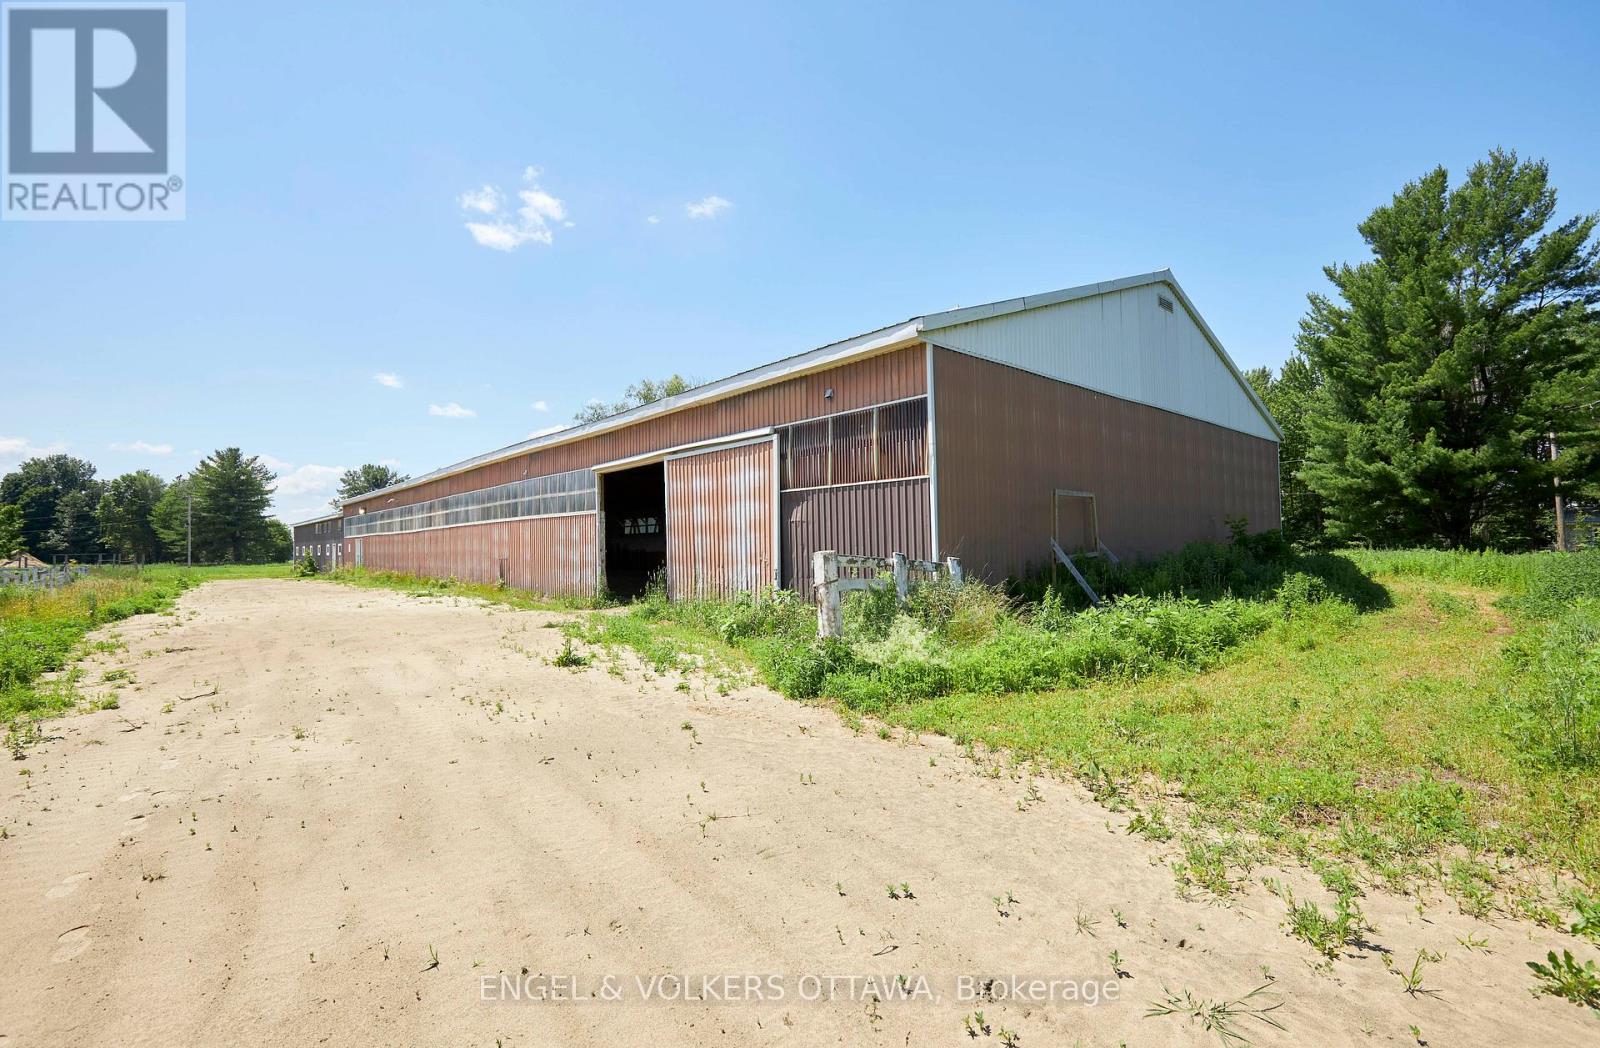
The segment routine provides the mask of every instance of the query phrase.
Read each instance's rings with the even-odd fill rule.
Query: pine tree
[[[238,447],[219,449],[202,461],[190,475],[193,497],[194,534],[197,551],[202,547],[209,553],[237,563],[244,561],[252,548],[265,545],[268,539],[267,516],[275,474],[255,457],[245,457]]]
[[[1325,513],[1322,498],[1309,488],[1300,474],[1309,445],[1310,413],[1314,410],[1321,387],[1320,378],[1305,357],[1297,353],[1290,356],[1275,378],[1270,368],[1260,367],[1246,371],[1245,376],[1274,417],[1283,433],[1279,448],[1279,466],[1282,528],[1286,538],[1300,546],[1319,546],[1325,541]]]
[[[162,545],[164,554],[171,559],[185,560],[188,550],[188,529],[187,525],[188,499],[192,489],[189,477],[185,475],[177,478],[167,485],[151,514],[151,524]],[[202,561],[206,559],[202,550],[197,548],[194,554]]]
[[[1592,404],[1600,398],[1600,346],[1592,337],[1600,291],[1600,253],[1590,239],[1599,215],[1577,216],[1549,229],[1557,204],[1544,162],[1520,162],[1514,153],[1497,151],[1472,167],[1463,183],[1452,190],[1442,167],[1406,186],[1358,227],[1375,257],[1358,265],[1326,268],[1341,301],[1314,294],[1296,345],[1323,382],[1309,424],[1309,447],[1300,475],[1326,505],[1327,529],[1332,538],[1385,544],[1519,547],[1547,540],[1556,478],[1575,491],[1592,482],[1598,444]],[[1559,468],[1549,460],[1550,436],[1562,450]]]

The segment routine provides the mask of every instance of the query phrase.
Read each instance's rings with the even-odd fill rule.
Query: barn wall
[[[369,509],[404,505],[520,479],[593,466],[635,455],[918,395],[926,391],[925,349],[917,345],[734,395],[710,404],[694,407],[559,446],[526,453],[368,501]],[[345,503],[346,516],[353,514],[362,500]],[[835,393],[830,400],[824,396],[829,388]]]
[[[925,347],[917,345],[792,379],[567,444],[523,454],[377,498],[345,503],[347,517],[364,505],[371,510],[400,506],[522,479],[593,466],[634,455],[919,395],[926,390]],[[508,543],[521,542],[510,556],[509,585],[551,593],[593,593],[595,586],[595,516],[587,513],[553,529],[543,520],[496,522],[364,538],[363,566],[420,575],[494,582]],[[353,544],[346,544],[346,563],[356,564]]]
[[[292,558],[298,561],[308,554],[315,560],[319,571],[329,571],[344,564],[341,554],[342,530],[342,518],[336,517],[295,525],[292,530]]]
[[[926,477],[837,487],[784,491],[781,495],[780,517],[783,529],[782,577],[784,586],[806,595],[810,593],[812,552],[829,549],[848,554],[884,557],[898,551],[916,559],[932,559],[929,483]]]
[[[476,524],[407,533],[369,536],[346,540],[346,564],[356,565],[355,543],[362,543],[361,562],[365,568],[491,584],[500,581],[503,568],[505,583],[511,587],[552,594],[593,595],[597,576],[596,553],[597,542],[596,517],[592,512],[568,515]]]
[[[1279,527],[1277,444],[1273,441],[967,355],[934,348],[934,381],[940,556],[959,556],[968,572],[996,579],[1048,564],[1054,489],[1084,490],[1096,493],[1101,540],[1120,557],[1145,557],[1174,549],[1189,541],[1226,538],[1225,517],[1246,516],[1253,531]]]

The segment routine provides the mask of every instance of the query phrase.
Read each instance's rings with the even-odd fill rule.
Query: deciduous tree
[[[99,494],[95,479],[95,467],[89,462],[64,454],[58,454],[28,459],[0,480],[0,503],[18,506],[22,519],[22,547],[36,555],[54,551],[75,553],[81,550],[56,550],[51,540],[52,533],[59,531],[58,511],[61,499],[74,492],[86,492],[97,502]],[[82,505],[71,506],[72,519],[67,522],[75,526],[82,521]]]
[[[20,507],[15,505],[0,505],[0,560],[8,559],[17,555],[22,550],[22,515]]]
[[[646,378],[627,387],[623,400],[611,403],[592,401],[574,415],[574,421],[581,424],[595,421],[684,392],[693,386],[693,382],[675,373],[665,379],[657,380]]]
[[[337,499],[341,501],[349,499],[407,481],[409,477],[386,465],[367,463],[357,468],[345,471],[341,477],[337,491]]]
[[[100,500],[97,513],[102,541],[107,548],[120,555],[147,561],[160,559],[164,551],[164,544],[155,527],[154,514],[166,487],[162,479],[144,469],[119,476],[110,482]]]

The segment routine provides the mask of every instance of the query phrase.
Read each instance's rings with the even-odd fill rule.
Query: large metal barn
[[[924,316],[774,362],[633,410],[493,451],[343,504],[343,563],[564,594],[635,594],[662,573],[672,597],[809,587],[810,553],[823,549],[875,557],[898,551],[923,561],[959,556],[968,574],[996,579],[1050,563],[1052,538],[1069,550],[1107,548],[1122,558],[1154,555],[1193,540],[1224,538],[1229,518],[1245,518],[1252,531],[1279,526],[1278,427],[1171,274],[1165,271]]]

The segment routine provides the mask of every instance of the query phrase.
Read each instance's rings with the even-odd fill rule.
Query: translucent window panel
[[[425,502],[357,515],[346,522],[347,533],[352,536],[413,531],[443,526],[545,515],[583,510],[592,511],[595,505],[595,475],[592,470],[578,470],[562,474],[526,479],[482,489],[449,495]]]

